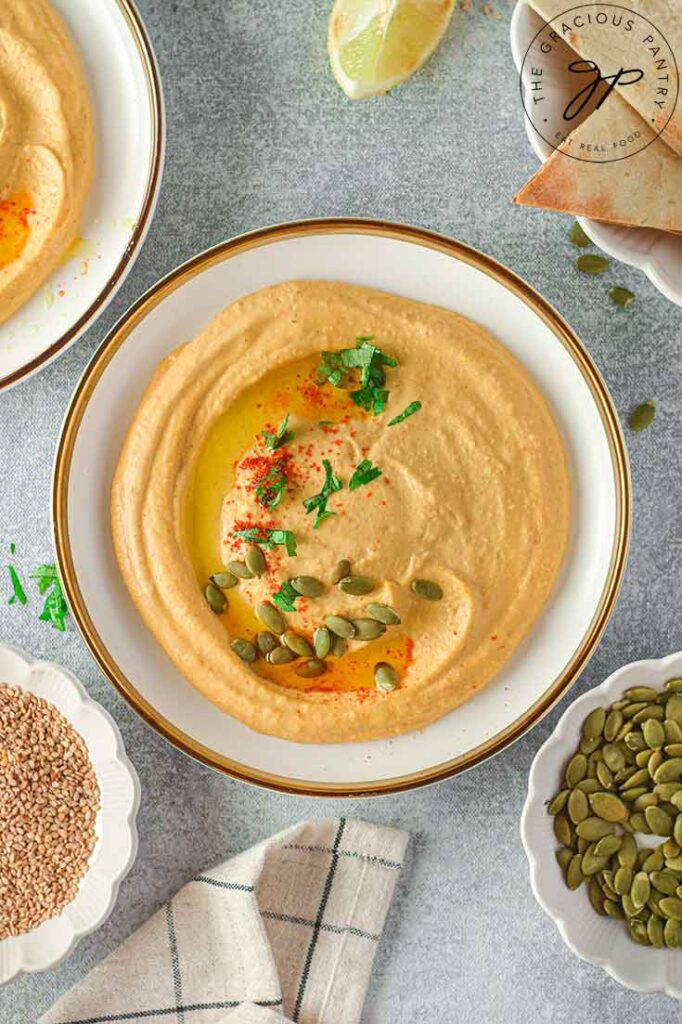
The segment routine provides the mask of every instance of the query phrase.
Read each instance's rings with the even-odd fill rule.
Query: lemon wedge
[[[333,74],[341,87],[351,99],[366,98],[384,93],[406,80],[425,62],[437,46],[447,27],[454,7],[454,0],[336,0],[330,16],[328,39],[328,51]]]

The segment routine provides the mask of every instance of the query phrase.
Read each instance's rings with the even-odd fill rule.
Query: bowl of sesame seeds
[[[90,698],[82,684],[66,670],[51,662],[37,661],[15,647],[0,644],[0,985],[21,971],[32,972],[47,969],[71,951],[79,938],[102,924],[114,906],[120,882],[133,864],[137,849],[136,817],[140,792],[138,776],[126,756],[119,731],[108,713]]]

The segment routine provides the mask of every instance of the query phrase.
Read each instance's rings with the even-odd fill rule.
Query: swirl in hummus
[[[535,623],[549,595],[564,556],[571,510],[565,450],[547,402],[516,359],[481,327],[456,313],[387,294],[335,282],[301,281],[277,285],[240,299],[215,318],[194,340],[169,355],[156,370],[130,426],[112,485],[112,523],[116,554],[124,580],[146,624],[186,678],[221,709],[259,731],[301,742],[343,742],[395,735],[428,724],[466,701],[494,677]],[[266,627],[253,612],[263,602],[277,604],[291,579],[307,575],[325,585],[322,594],[296,598],[283,614],[287,629],[311,642],[330,614],[352,621],[368,618],[367,604],[388,605],[398,619],[371,641],[350,638],[346,654],[324,656],[321,674],[300,675],[303,657],[278,666],[259,656],[247,663],[230,648],[235,639],[251,644]],[[204,595],[209,578],[243,557],[254,537],[268,564],[262,575],[238,579],[213,611]],[[372,349],[379,397],[366,409],[352,393],[361,387],[361,368],[329,376],[341,350]],[[337,562],[348,560],[352,574],[372,581],[371,593],[353,595],[334,582]],[[438,600],[426,600],[411,586],[416,579],[433,583]],[[387,665],[396,688],[376,686],[376,665]],[[325,465],[339,485],[324,492]]]
[[[92,135],[90,107],[84,78],[76,53],[56,13],[45,0],[4,0],[0,6],[0,323],[18,309],[56,268],[77,236],[83,205],[92,174]]]

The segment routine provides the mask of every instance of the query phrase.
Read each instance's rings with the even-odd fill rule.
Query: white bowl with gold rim
[[[165,129],[162,87],[152,47],[134,3],[127,0],[49,0],[67,28],[84,72],[93,111],[94,143],[94,175],[85,204],[79,237],[61,264],[18,311],[0,325],[0,390],[9,387],[45,366],[78,339],[114,297],[133,265],[149,228],[159,192],[164,158]]]
[[[597,915],[590,905],[585,889],[571,891],[566,887],[555,854],[557,843],[546,804],[560,788],[565,766],[579,744],[582,723],[594,708],[607,706],[620,698],[629,687],[643,685],[662,690],[666,681],[682,675],[682,652],[660,659],[634,662],[617,670],[601,684],[576,699],[563,714],[554,731],[535,756],[529,774],[528,793],[521,820],[521,837],[529,863],[531,887],[536,900],[556,925],[567,946],[580,958],[602,968],[622,985],[643,993],[661,992],[676,998],[682,998],[682,951],[639,946],[629,938],[623,921]],[[659,837],[638,835],[639,846],[656,846],[662,841]]]
[[[140,800],[140,785],[136,771],[126,756],[119,730],[107,712],[88,695],[84,687],[72,674],[55,663],[34,659],[16,647],[0,644],[0,681],[37,695],[56,707],[85,742],[100,790],[100,805],[95,824],[95,844],[75,898],[56,916],[45,921],[28,932],[0,940],[0,986],[22,972],[38,972],[52,967],[72,950],[80,938],[98,928],[113,910],[121,881],[129,871],[136,857],[138,840],[135,822]]]
[[[428,783],[466,769],[501,749],[537,721],[568,687],[592,652],[613,606],[623,570],[629,534],[630,488],[624,443],[608,393],[585,349],[558,314],[531,287],[494,261],[459,243],[420,229],[370,221],[338,219],[303,222],[267,228],[217,246],[180,267],[135,304],[101,346],[76,389],[57,450],[53,483],[53,528],[62,578],[74,618],[100,667],[141,715],[177,746],[206,763],[235,777],[278,789],[316,795],[385,793]],[[523,362],[550,400],[567,443],[574,486],[574,515],[568,556],[551,600],[531,633],[496,679],[473,699],[422,731],[384,740],[351,744],[302,745],[255,733],[215,708],[185,681],[144,627],[124,587],[113,552],[108,509],[112,475],[129,419],[154,368],[167,353],[192,337],[218,312],[240,296],[277,282],[295,278],[319,278],[370,286],[456,310],[484,325]]]

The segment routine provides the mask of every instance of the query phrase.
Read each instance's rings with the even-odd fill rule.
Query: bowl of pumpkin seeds
[[[543,909],[553,919],[568,947],[583,959],[601,967],[623,985],[641,992],[661,992],[682,999],[682,652],[662,659],[636,662],[619,669],[604,682],[573,702],[534,759],[529,776],[529,789],[521,820],[521,837],[529,862],[532,891]]]

